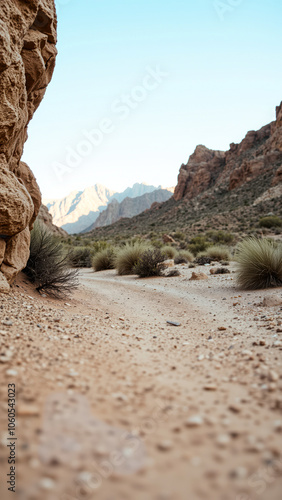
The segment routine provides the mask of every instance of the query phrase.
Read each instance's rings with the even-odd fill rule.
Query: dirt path
[[[1,472],[0,499],[13,498],[7,491],[5,476],[8,471],[7,456],[7,383],[15,383],[17,388],[17,496],[22,500],[69,500],[74,499],[141,500],[280,500],[282,484],[282,367],[281,354],[282,346],[281,305],[259,306],[264,297],[282,298],[281,290],[241,294],[234,286],[233,274],[213,276],[204,281],[189,281],[192,271],[181,267],[181,277],[139,280],[134,277],[118,277],[113,270],[95,274],[89,270],[81,272],[81,286],[71,299],[61,302],[37,296],[22,279],[14,289],[14,295],[1,297],[0,315],[1,437],[0,460]],[[181,323],[177,328],[166,321]]]

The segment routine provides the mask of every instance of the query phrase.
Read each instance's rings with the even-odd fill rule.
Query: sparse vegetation
[[[187,251],[183,250],[178,253],[174,259],[174,263],[176,264],[180,264],[185,263],[192,262],[194,258],[192,253],[189,251]]]
[[[135,268],[144,252],[150,248],[144,243],[136,242],[132,244],[128,243],[123,247],[118,250],[117,255],[115,260],[115,264],[117,271],[119,275],[127,275],[134,274]]]
[[[232,257],[230,252],[228,248],[223,246],[211,246],[206,250],[205,255],[210,258],[214,261],[230,261]]]
[[[62,298],[72,291],[78,286],[77,271],[70,268],[71,264],[69,254],[55,236],[47,230],[44,226],[36,222],[31,233],[30,256],[24,272],[32,283],[36,285],[36,290],[40,293],[45,293],[57,298]]]
[[[115,267],[115,262],[116,254],[113,248],[109,247],[96,253],[92,260],[92,265],[94,269],[95,273],[100,271],[114,269]]]
[[[204,236],[196,236],[191,239],[189,244],[188,247],[191,252],[196,256],[198,253],[206,250],[210,244]]]
[[[259,289],[282,286],[282,244],[278,245],[266,239],[248,238],[238,244],[235,256],[238,265],[237,278],[237,282],[240,287],[244,289]]]
[[[169,245],[166,245],[161,248],[162,253],[164,253],[167,258],[170,259],[174,259],[177,254],[177,250],[173,247]]]
[[[265,228],[273,228],[282,227],[282,218],[279,217],[274,215],[269,215],[271,216],[268,216],[261,218],[259,222],[259,226]]]
[[[92,256],[91,249],[88,247],[75,247],[70,253],[69,255],[70,261],[71,266],[75,268],[90,268],[92,264]]]
[[[166,256],[158,249],[147,249],[141,256],[137,264],[134,268],[134,273],[138,275],[141,279],[142,278],[157,276],[162,276],[165,268],[166,267],[164,263]]]

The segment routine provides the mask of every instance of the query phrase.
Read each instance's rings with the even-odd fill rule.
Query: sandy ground
[[[4,500],[12,498],[23,500],[201,500],[282,500],[282,289],[255,292],[241,292],[236,289],[233,274],[210,276],[208,267],[195,269],[209,274],[209,280],[189,281],[193,270],[180,266],[181,277],[139,280],[134,277],[118,277],[113,270],[95,274],[90,270],[80,272],[81,287],[66,301],[57,301],[37,295],[21,276],[9,296],[0,296],[0,375],[1,379],[0,434],[0,498]],[[15,436],[8,440],[8,384],[16,385],[16,423]],[[16,436],[16,494],[7,491],[7,475],[10,471],[8,446]],[[178,322],[180,326],[169,325],[167,321]],[[269,299],[269,305],[261,305],[265,298]]]

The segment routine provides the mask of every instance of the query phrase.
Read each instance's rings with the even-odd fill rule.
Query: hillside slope
[[[99,228],[90,234],[96,238],[110,237],[118,234],[122,235],[143,234],[153,229],[160,231],[169,231],[179,228],[190,230],[196,224],[198,228],[223,227],[235,230],[239,228],[243,229],[250,226],[261,216],[271,212],[282,215],[282,103],[276,109],[276,120],[258,131],[249,132],[240,144],[231,144],[230,149],[226,152],[210,150],[201,144],[190,157],[187,163],[181,166],[173,198],[158,206],[131,219],[124,219],[106,228]]]

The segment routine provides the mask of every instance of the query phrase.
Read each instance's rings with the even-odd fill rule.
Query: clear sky
[[[275,108],[282,100],[282,70],[281,59],[282,37],[282,0],[57,0],[58,22],[58,57],[54,76],[42,103],[29,127],[29,138],[25,147],[24,158],[35,174],[45,198],[57,198],[96,183],[101,183],[114,190],[122,190],[137,181],[166,186],[175,186],[180,165],[186,162],[198,143],[214,149],[228,149],[231,142],[239,142],[248,130],[255,130],[275,119]]]

